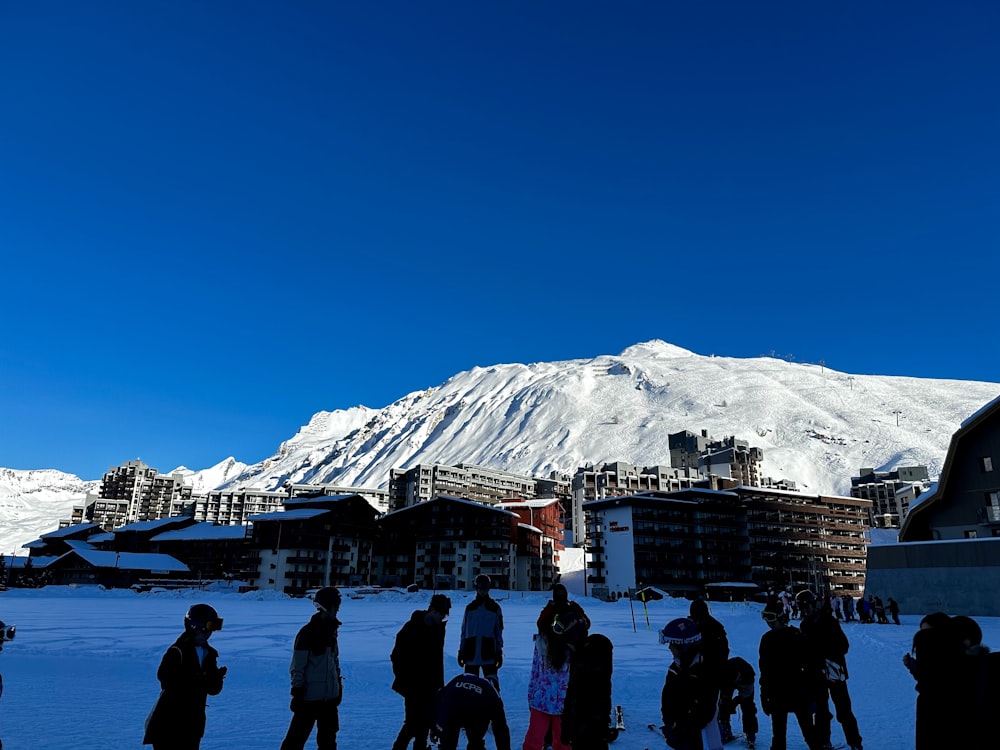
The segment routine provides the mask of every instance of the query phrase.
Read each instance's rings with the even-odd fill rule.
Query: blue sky
[[[62,469],[92,480],[111,465],[139,457],[161,470],[207,467],[230,455],[249,463],[264,459],[316,412],[362,404],[376,408],[477,365],[592,357],[657,337],[701,354],[753,357],[774,352],[847,372],[998,381],[996,291],[1000,208],[1000,7],[994,3],[540,2],[469,3],[53,2],[0,5],[0,240],[3,286],[0,295],[0,467]]]

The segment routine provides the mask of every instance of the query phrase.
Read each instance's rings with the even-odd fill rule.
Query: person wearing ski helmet
[[[848,675],[846,656],[849,649],[849,642],[839,623],[834,617],[830,608],[821,604],[813,592],[805,588],[796,595],[801,615],[800,629],[805,641],[808,668],[813,679],[815,708],[813,723],[818,741],[825,745],[830,744],[832,715],[829,706],[831,699],[834,705],[837,720],[841,724],[847,743],[851,750],[862,750],[862,741],[857,720],[853,712],[847,685]]]
[[[722,746],[716,715],[719,700],[718,677],[704,661],[702,653],[702,637],[698,624],[690,618],[678,618],[669,622],[660,632],[660,643],[667,645],[673,658],[667,671],[661,697],[662,732],[668,745],[676,750],[716,750]]]
[[[0,620],[0,651],[3,651],[3,644],[14,639],[16,631],[16,626],[12,625],[8,626]],[[2,675],[0,675],[0,696],[2,696],[3,685],[2,682]],[[2,740],[0,740],[0,750],[2,750]]]
[[[458,662],[469,674],[479,674],[481,669],[483,676],[496,675],[503,662],[503,616],[501,606],[490,596],[491,582],[488,576],[481,574],[476,577],[474,583],[477,597],[466,606],[461,626]]]
[[[336,587],[328,586],[318,590],[313,597],[316,612],[298,632],[294,640],[293,653],[289,670],[291,681],[291,704],[292,718],[279,750],[303,750],[315,725],[317,750],[336,750],[339,727],[339,708],[343,695],[343,682],[339,661],[338,630],[341,623],[337,617],[341,601],[341,593]]]
[[[155,750],[197,750],[205,731],[207,696],[220,694],[228,668],[218,666],[218,653],[208,642],[213,633],[222,629],[223,620],[212,606],[205,604],[195,604],[190,607],[184,617],[184,631],[163,655],[157,674],[161,687],[161,693],[146,721],[143,743],[152,745]]]

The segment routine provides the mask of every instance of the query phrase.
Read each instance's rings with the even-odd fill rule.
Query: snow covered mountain
[[[319,412],[269,458],[248,467],[231,458],[199,473],[180,468],[199,492],[214,487],[279,488],[285,480],[367,487],[386,486],[391,467],[405,468],[418,463],[471,463],[524,474],[572,473],[582,464],[618,460],[644,465],[668,463],[667,435],[681,430],[706,431],[716,439],[732,435],[764,450],[763,475],[794,480],[804,491],[848,494],[851,478],[863,466],[885,471],[899,465],[926,464],[932,476],[939,474],[951,436],[963,420],[1000,393],[1000,383],[846,374],[822,366],[766,357],[743,359],[699,355],[658,340],[633,345],[617,356],[528,364],[503,364],[460,372],[443,384],[409,394],[380,410],[363,407]],[[4,524],[0,536],[4,551],[52,529],[84,495],[52,502],[50,520],[37,526]],[[0,509],[9,501],[0,485]]]
[[[498,365],[461,372],[437,387],[415,392],[380,410],[357,407],[345,411],[319,412],[275,453],[230,482],[231,486],[279,487],[283,482],[328,482],[356,486],[385,486],[390,468],[423,463],[469,463],[542,476],[552,471],[571,473],[584,463],[622,460],[645,466],[668,462],[667,435],[681,430],[706,431],[717,439],[731,434],[764,450],[763,474],[793,480],[806,491],[848,494],[851,478],[862,467],[889,469],[901,464],[926,464],[933,476],[941,469],[950,438],[962,420],[1000,393],[1000,384],[978,382],[845,374],[821,366],[765,357],[748,359],[702,356],[658,340],[632,346],[619,355],[547,363]]]
[[[0,554],[24,554],[21,545],[36,538],[41,534],[56,529],[61,518],[68,518],[73,505],[82,504],[88,492],[97,492],[100,481],[84,481],[73,475],[50,469],[34,470],[19,470],[0,468]]]

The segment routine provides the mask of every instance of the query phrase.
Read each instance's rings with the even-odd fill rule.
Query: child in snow
[[[548,628],[540,627],[539,632],[534,638],[534,652],[528,686],[529,724],[522,746],[523,750],[542,750],[547,745],[551,745],[552,750],[569,750],[561,741],[561,721],[570,674],[570,650],[563,639],[552,633]],[[548,734],[552,742],[546,743],[545,739]]]
[[[697,623],[688,618],[678,618],[668,623],[660,632],[660,642],[669,646],[673,659],[667,672],[661,698],[662,732],[668,745],[676,750],[700,750],[721,747],[716,716],[719,699],[718,676],[705,666],[701,651],[701,635]]]

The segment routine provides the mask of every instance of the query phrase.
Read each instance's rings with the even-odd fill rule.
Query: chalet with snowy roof
[[[377,580],[384,585],[407,585],[415,583],[422,588],[472,590],[475,577],[480,574],[489,575],[496,589],[510,589],[516,584],[513,561],[516,551],[518,515],[511,511],[462,498],[438,496],[431,499],[384,515],[379,521],[381,531],[379,553],[377,557]]]
[[[184,562],[192,572],[194,578],[201,580],[208,579],[220,580],[229,579],[239,579],[247,568],[247,558],[249,550],[247,544],[248,528],[241,525],[217,525],[212,523],[202,522],[162,531],[149,539],[150,552],[166,554]]]
[[[1000,400],[999,396],[966,419],[952,437],[939,480],[911,503],[895,544],[874,544],[869,548],[867,592],[881,597],[894,596],[904,613],[924,613],[940,610],[952,613],[973,612],[987,616],[1000,616],[1000,599],[995,594],[1000,588]]]
[[[117,588],[127,588],[145,579],[154,579],[168,581],[172,579],[188,579],[190,575],[188,567],[179,560],[165,554],[117,552],[80,548],[69,551],[45,565],[45,571],[51,578],[51,583],[58,585],[78,585],[91,584]]]
[[[712,583],[751,583],[762,589],[792,587],[860,594],[864,586],[866,530],[870,501],[854,498],[818,495],[756,487],[738,486],[727,490],[693,488],[670,492],[650,492],[591,501],[583,505],[588,518],[587,581],[598,595],[609,597],[650,584],[674,594],[691,596],[703,594]]]
[[[189,527],[197,523],[189,516],[174,516],[151,520],[134,522],[114,529],[110,532],[114,535],[114,551],[135,553],[150,552],[152,538],[167,531]]]
[[[292,594],[302,594],[309,589],[327,585],[352,586],[372,583],[374,541],[378,532],[376,521],[379,513],[361,494],[288,499],[284,510],[250,516],[252,527],[246,571],[243,577],[261,589],[269,589]]]
[[[75,541],[86,542],[94,536],[104,532],[98,523],[82,523],[77,525],[66,526],[55,531],[43,534],[36,540],[22,546],[28,549],[30,557],[57,557],[70,549],[68,542]]]

